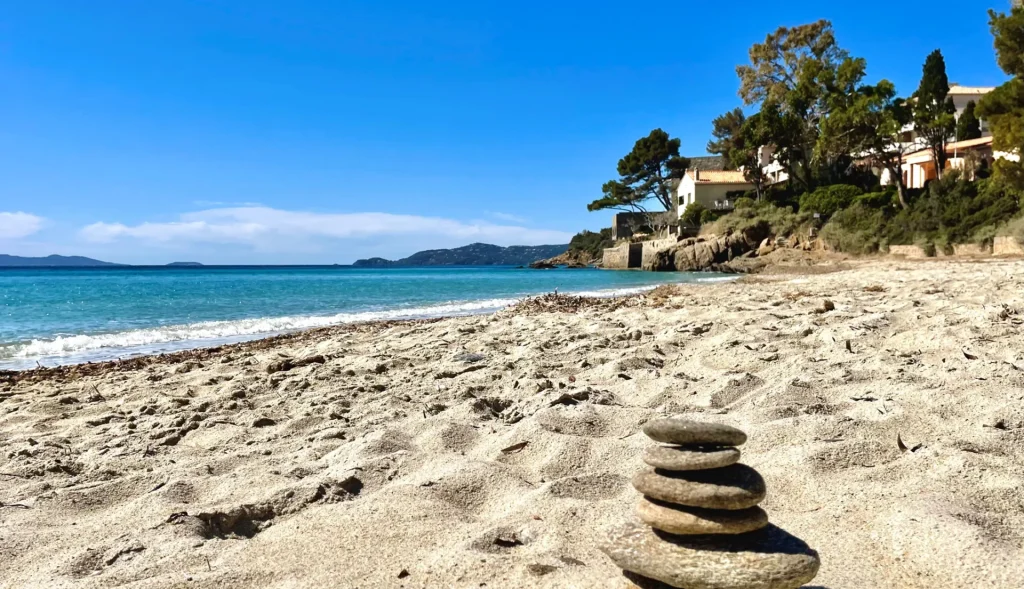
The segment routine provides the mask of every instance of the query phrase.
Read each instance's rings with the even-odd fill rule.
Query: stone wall
[[[643,243],[624,243],[613,248],[607,248],[603,250],[602,268],[609,269],[621,269],[640,268],[643,257]]]
[[[642,242],[642,248],[641,267],[646,268],[650,267],[653,263],[654,257],[659,251],[675,246],[679,240],[673,236],[673,237]]]
[[[989,247],[976,244],[958,244],[953,246],[953,255],[958,256],[984,256],[989,255],[992,253]]]
[[[993,254],[998,256],[1001,255],[1011,255],[1015,256],[1024,255],[1024,247],[1016,238],[1004,236],[1005,237],[995,237],[993,245]]]
[[[623,213],[615,213],[612,219],[612,239],[615,240],[625,239],[633,236],[635,228],[649,230],[647,226],[648,222],[648,218],[645,214],[639,213]]]
[[[925,258],[929,257],[922,247],[912,245],[889,245],[889,255],[902,256],[908,258]]]

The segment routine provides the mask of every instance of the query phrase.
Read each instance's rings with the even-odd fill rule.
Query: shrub
[[[823,228],[820,234],[821,238],[834,249],[838,251],[859,254],[875,253],[889,244],[883,238],[888,220],[885,211],[870,207],[862,202],[856,202],[848,208],[837,212]]]
[[[698,227],[702,224],[702,220],[704,213],[709,212],[700,202],[695,202],[690,204],[685,208],[683,213],[680,217],[680,221],[687,226]]]
[[[995,228],[1007,225],[1020,211],[1020,193],[1008,184],[996,178],[971,182],[961,179],[957,173],[949,173],[943,179],[932,181],[929,188],[911,201],[908,209],[900,209],[894,206],[873,206],[885,202],[884,198],[874,194],[857,197],[849,208],[837,212],[823,229],[821,237],[836,249],[853,253],[866,253],[890,244],[927,244],[930,250],[951,251],[954,244],[989,241],[996,233]]]
[[[809,214],[801,213],[794,213],[791,208],[778,207],[770,203],[759,203],[752,207],[736,208],[733,212],[723,216],[704,228],[706,232],[720,235],[732,232],[741,232],[745,230],[762,224],[767,227],[769,232],[774,235],[788,235],[808,230],[814,221]]]
[[[874,192],[861,195],[854,198],[853,204],[861,203],[867,208],[876,209],[880,209],[894,206],[898,201],[895,190],[889,190],[882,192]]]
[[[756,201],[750,197],[744,196],[737,199],[734,204],[735,209],[747,208],[751,208],[756,206]]]
[[[831,216],[836,212],[850,206],[856,197],[860,196],[863,192],[859,187],[839,184],[819,188],[813,192],[802,195],[799,201],[800,210],[810,213],[818,213],[825,217]]]
[[[614,247],[611,228],[606,228],[598,232],[593,232],[585,230],[575,235],[571,240],[569,246],[569,251],[578,252],[585,252],[590,254],[592,258],[601,258],[604,248]]]
[[[710,223],[718,219],[718,215],[712,211],[704,208],[700,215],[700,226]]]

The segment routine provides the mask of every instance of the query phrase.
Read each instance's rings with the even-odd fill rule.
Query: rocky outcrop
[[[646,259],[642,269],[651,271],[730,271],[728,263],[734,259],[758,250],[763,240],[768,237],[769,229],[765,226],[758,225],[741,231],[722,236],[711,236],[683,239],[676,245],[657,252]]]
[[[534,262],[529,265],[532,268],[550,268],[555,267],[578,268],[585,268],[597,262],[589,252],[581,250],[569,250],[559,255]],[[541,264],[541,266],[536,266],[536,264]]]

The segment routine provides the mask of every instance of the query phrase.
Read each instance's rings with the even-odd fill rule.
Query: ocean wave
[[[249,336],[267,335],[357,322],[467,315],[494,311],[515,303],[517,299],[504,298],[443,304],[433,306],[338,314],[326,316],[293,316],[202,322],[182,325],[158,327],[103,334],[62,336],[49,340],[33,340],[27,343],[0,346],[0,358],[33,358],[65,356],[108,348],[128,349],[145,348],[178,342],[198,342],[237,339]]]
[[[471,301],[461,301],[427,306],[323,315],[272,317],[199,322],[189,324],[146,328],[110,333],[59,336],[52,339],[38,339],[28,342],[0,345],[0,366],[17,367],[28,367],[38,360],[57,361],[61,363],[107,360],[130,355],[159,353],[207,345],[216,345],[308,329],[360,322],[472,315],[498,311],[534,294],[524,295],[517,298],[499,298]],[[637,294],[651,290],[658,285],[645,285],[632,287],[562,293],[580,296],[604,298]]]

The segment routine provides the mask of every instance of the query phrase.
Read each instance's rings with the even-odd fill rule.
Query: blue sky
[[[732,2],[727,5],[703,2],[346,2],[337,0],[75,1],[0,2],[0,252],[20,255],[79,254],[132,264],[193,260],[208,263],[345,263],[366,256],[399,257],[427,247],[452,247],[480,240],[504,245],[564,242],[579,229],[607,226],[610,214],[585,211],[635,140],[657,126],[682,139],[685,155],[703,155],[713,117],[739,104],[734,66],[745,61],[747,49],[777,27],[830,18],[843,48],[868,60],[869,79],[889,78],[906,95],[915,89],[925,55],[937,47],[944,51],[951,80],[968,85],[997,85],[1005,79],[995,64],[985,8],[1004,9],[1010,3],[933,1],[926,10],[913,3]]]

